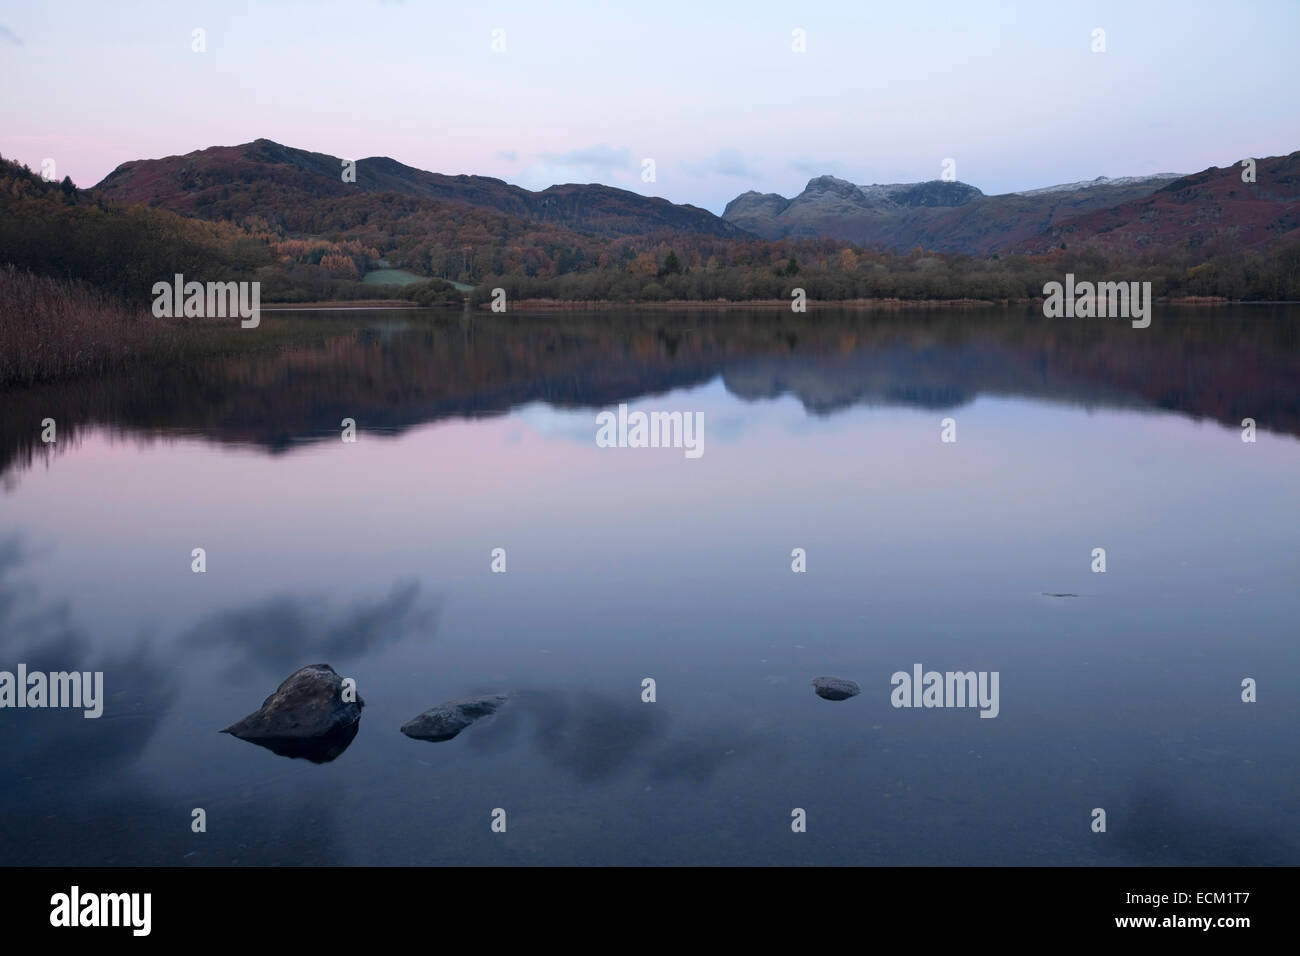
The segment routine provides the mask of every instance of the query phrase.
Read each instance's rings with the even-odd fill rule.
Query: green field
[[[406,285],[422,281],[426,278],[402,269],[385,268],[370,271],[363,278],[364,284],[385,285]],[[472,290],[473,286],[445,279],[460,292],[467,292]]]
[[[405,285],[423,281],[423,277],[414,274],[405,270],[388,268],[373,270],[367,273],[363,279],[364,284]]]

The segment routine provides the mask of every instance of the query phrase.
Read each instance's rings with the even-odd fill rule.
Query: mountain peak
[[[803,192],[808,193],[831,192],[841,195],[848,196],[859,192],[859,187],[850,182],[831,175],[823,175],[809,180]]]

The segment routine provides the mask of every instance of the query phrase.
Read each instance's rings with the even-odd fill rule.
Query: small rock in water
[[[486,695],[448,701],[426,711],[409,721],[400,728],[402,733],[412,738],[436,742],[450,740],[477,720],[496,712],[508,699],[505,695]]]
[[[812,682],[816,694],[824,699],[835,701],[844,700],[860,694],[860,686],[855,682],[844,679],[832,677],[817,677]]]
[[[357,734],[363,701],[358,693],[354,701],[343,701],[343,680],[327,663],[304,667],[288,677],[257,711],[221,731],[271,750],[279,755],[305,758],[319,763],[332,760],[345,750]]]

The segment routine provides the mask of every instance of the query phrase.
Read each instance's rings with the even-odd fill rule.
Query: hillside
[[[1215,167],[1176,179],[1150,195],[1063,221],[1018,244],[1018,250],[1036,252],[1065,245],[1069,247],[1084,246],[1109,254],[1128,255],[1173,249],[1195,250],[1205,255],[1222,252],[1252,251],[1300,240],[1300,150],[1286,156],[1262,158],[1256,162],[1256,183],[1243,183],[1241,166]]]
[[[491,177],[439,174],[410,167],[385,156],[357,160],[355,183],[342,182],[340,157],[288,147],[263,138],[237,147],[214,147],[182,155],[123,163],[96,186],[108,200],[125,203],[142,203],[208,219],[235,220],[258,214],[276,225],[282,212],[305,202],[336,201],[383,194],[461,204],[531,221],[606,237],[631,236],[665,232],[726,238],[743,236],[742,230],[705,210],[602,185],[555,185],[536,193]]]
[[[46,276],[83,281],[127,299],[146,302],[151,285],[161,277],[178,272],[203,275],[215,280],[251,278],[259,268],[270,266],[276,258],[266,241],[229,223],[207,222],[164,210],[110,203],[91,191],[76,189],[67,178],[61,183],[48,182],[24,166],[0,157],[0,266],[8,264]]]

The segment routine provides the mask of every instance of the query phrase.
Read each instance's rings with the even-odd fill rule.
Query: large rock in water
[[[358,732],[363,699],[357,693],[355,701],[343,701],[343,680],[327,663],[304,667],[288,677],[257,711],[221,731],[266,748],[279,755],[304,758],[320,763],[334,759],[346,749]]]
[[[825,699],[835,701],[844,700],[859,694],[861,689],[857,683],[849,680],[832,677],[819,677],[814,679],[812,683],[817,695]]]
[[[508,699],[505,695],[486,695],[448,701],[426,711],[409,721],[400,728],[402,733],[412,738],[430,741],[449,741],[478,719],[495,713]]]

